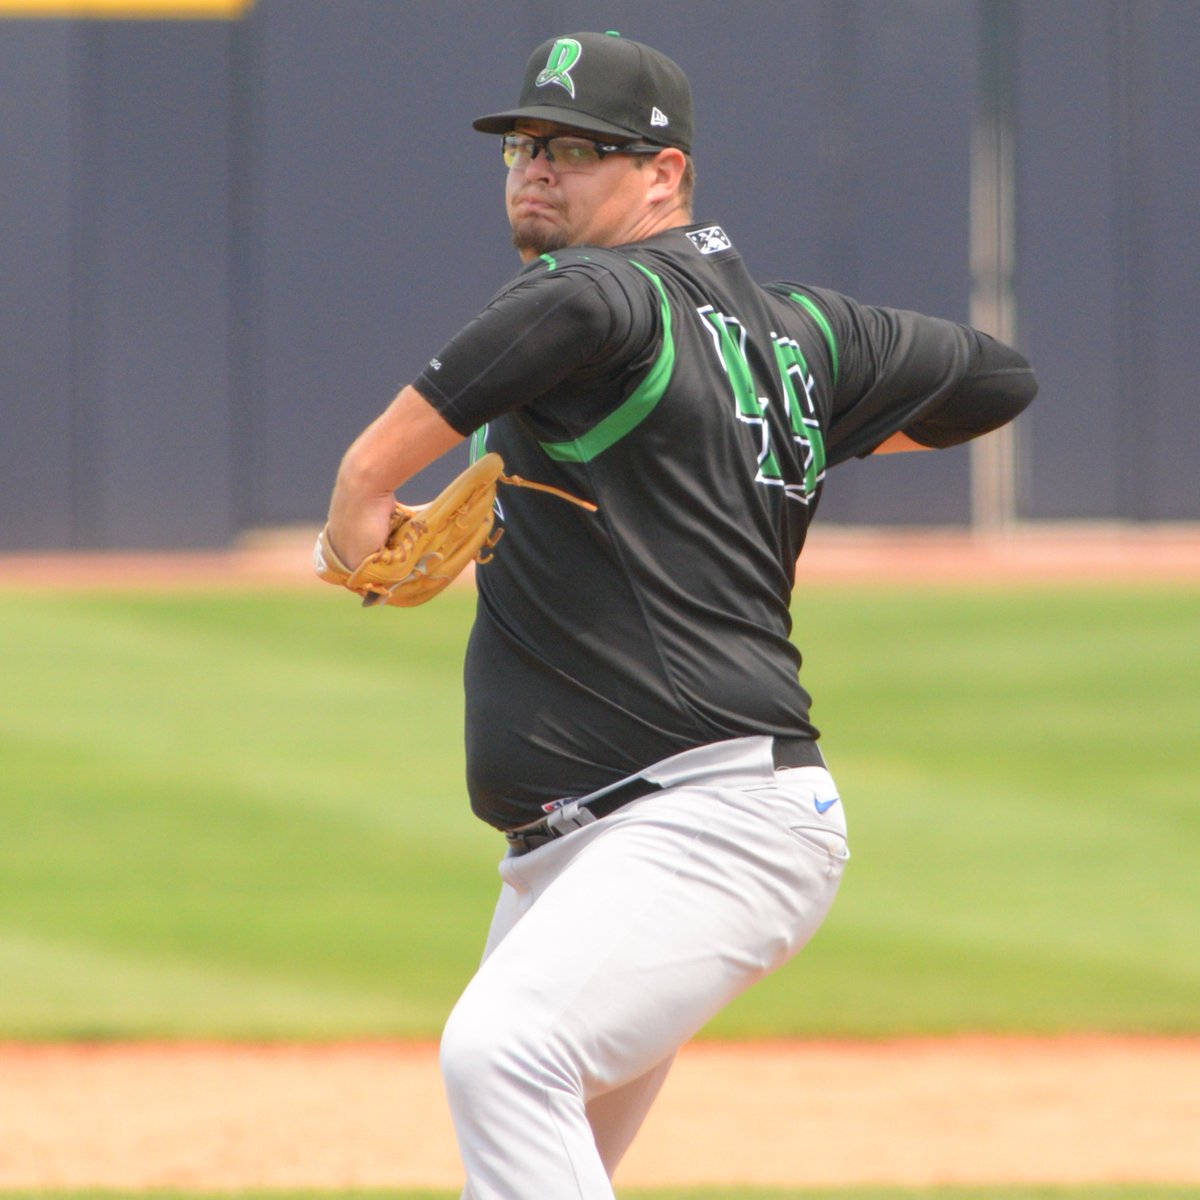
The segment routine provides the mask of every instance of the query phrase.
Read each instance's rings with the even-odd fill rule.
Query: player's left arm
[[[629,298],[611,272],[578,263],[556,263],[552,269],[539,261],[526,269],[446,345],[347,450],[340,466],[331,499],[326,535],[334,554],[351,570],[386,542],[395,505],[394,490],[482,425],[537,398],[574,369],[604,355],[636,353],[638,344],[629,334],[632,310]],[[630,267],[638,285],[649,290]]]
[[[452,428],[432,405],[411,385],[404,387],[386,410],[358,436],[344,454],[337,475],[329,507],[327,537],[338,558],[351,569],[386,542],[396,501],[395,490],[429,464],[463,440],[463,435]]]

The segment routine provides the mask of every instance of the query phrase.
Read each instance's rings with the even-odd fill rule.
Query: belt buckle
[[[539,845],[559,838],[569,833],[593,823],[599,819],[598,815],[580,803],[578,798],[561,802],[541,820],[513,830],[505,831],[505,836],[511,847],[518,848],[517,853],[525,853],[538,846],[529,844],[530,839],[537,839]]]
[[[549,841],[555,836],[543,827],[543,823],[539,822],[536,827],[531,827],[521,831],[515,830],[505,831],[505,837],[512,852],[516,855],[524,855],[537,847],[531,844],[531,839],[538,839],[540,845],[542,837]]]

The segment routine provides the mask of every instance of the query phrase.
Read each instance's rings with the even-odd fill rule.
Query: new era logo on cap
[[[651,114],[650,123],[652,127],[665,127],[669,125],[669,121],[665,114],[657,107],[653,107]]]

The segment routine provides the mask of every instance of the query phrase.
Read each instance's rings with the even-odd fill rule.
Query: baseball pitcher
[[[578,33],[546,41],[529,58],[517,106],[475,120],[475,129],[499,138],[508,218],[523,267],[345,452],[315,557],[318,573],[375,603],[420,604],[477,558],[478,605],[465,663],[467,787],[474,813],[497,830],[502,886],[480,968],[447,1021],[441,1060],[471,1200],[612,1200],[611,1176],[658,1092],[678,1047],[743,990],[790,958],[813,936],[833,902],[848,856],[845,806],[823,756],[790,634],[794,568],[830,468],[855,456],[956,445],[1010,421],[1037,389],[1024,357],[983,333],[942,319],[863,304],[804,282],[755,283],[724,224],[692,218],[692,99],[684,72],[662,53],[614,34]],[[397,506],[394,489],[468,436],[474,465],[430,506]]]

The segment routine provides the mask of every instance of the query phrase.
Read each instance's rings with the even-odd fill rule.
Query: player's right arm
[[[874,453],[889,452],[899,449],[940,449],[958,445],[992,431],[1010,422],[1033,400],[1037,390],[1036,380],[1028,361],[1014,348],[980,331],[964,326],[952,326],[957,333],[974,343],[968,370],[937,399],[923,405],[918,416],[907,421],[900,432],[885,441]],[[932,318],[915,318],[915,314],[903,314],[910,319],[931,323]]]
[[[889,436],[873,451],[873,455],[878,455],[911,452],[928,450],[934,448],[915,441],[904,432],[898,432]]]
[[[852,457],[909,450],[951,447],[973,439],[1012,421],[1035,397],[1038,385],[1028,362],[1016,349],[972,327],[911,311],[864,305],[829,290],[785,284],[793,289],[789,297],[823,313],[825,338],[838,353],[828,419],[827,450],[830,466]]]

